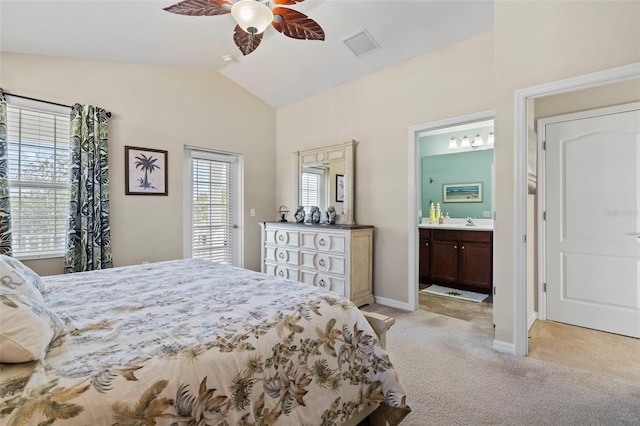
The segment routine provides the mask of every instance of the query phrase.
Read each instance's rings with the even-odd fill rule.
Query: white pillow
[[[7,263],[7,264],[13,268],[23,272],[26,277],[31,283],[34,286],[38,289],[40,293],[44,293],[45,289],[44,283],[41,277],[34,271],[30,268],[25,265],[19,260],[13,257],[1,254],[0,255],[0,259]]]
[[[16,291],[0,287],[0,363],[17,363],[43,359],[51,342],[64,332],[64,323],[58,316],[43,305]]]
[[[5,288],[17,291],[40,303],[44,303],[43,297],[38,287],[34,284],[33,279],[30,279],[21,268],[15,268],[7,261],[6,257],[0,257],[0,288]]]

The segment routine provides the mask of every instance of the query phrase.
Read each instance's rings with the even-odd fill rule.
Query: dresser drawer
[[[265,261],[273,263],[284,264],[296,267],[299,263],[299,253],[297,250],[285,247],[271,246],[265,246]]]
[[[307,269],[314,270],[318,272],[335,274],[344,276],[346,268],[345,265],[346,260],[344,256],[334,255],[323,252],[314,252],[300,251],[300,267]]]
[[[346,248],[346,235],[344,234],[331,233],[327,232],[316,232],[312,233],[308,232],[301,232],[301,242],[300,247],[306,249],[341,254],[345,254]]]
[[[266,229],[266,237],[265,244],[271,244],[281,246],[294,247],[298,247],[299,243],[299,234],[297,231],[284,229]]]
[[[300,280],[301,282],[324,288],[335,292],[341,295],[345,296],[345,283],[344,279],[326,274],[319,273],[312,271],[300,270]]]
[[[299,277],[298,269],[295,267],[291,267],[286,265],[278,264],[274,264],[265,262],[265,273],[269,275],[275,276],[280,278],[293,280],[298,281]]]

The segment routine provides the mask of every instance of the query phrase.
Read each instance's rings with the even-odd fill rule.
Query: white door
[[[546,144],[545,158],[546,268],[547,295],[546,299],[547,319],[634,337],[640,336],[640,104],[636,104],[598,110],[541,120]]]

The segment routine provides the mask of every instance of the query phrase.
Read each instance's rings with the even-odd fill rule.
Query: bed
[[[353,424],[375,410],[376,421],[396,425],[410,412],[401,382],[374,328],[384,329],[389,319],[372,316],[368,319],[350,302],[327,290],[242,269],[196,259],[184,259],[42,278],[36,286],[42,294],[42,303],[14,294],[16,289],[0,289],[0,306],[7,312],[9,302],[19,307],[27,300],[42,321],[51,320],[51,337],[39,361],[0,363],[0,423],[11,425],[156,425],[332,425]],[[3,314],[2,325],[22,323]],[[9,343],[5,340],[3,352],[8,353]]]

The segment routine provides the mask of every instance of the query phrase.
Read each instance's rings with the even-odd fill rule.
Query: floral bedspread
[[[193,259],[116,268],[100,271],[45,277],[45,303],[66,323],[66,334],[53,342],[44,361],[25,364],[2,364],[0,372],[0,423],[12,425],[40,424],[91,425],[338,425],[371,404],[380,402],[408,413],[404,392],[387,354],[381,347],[370,325],[354,305],[334,293],[318,288],[246,270]]]

